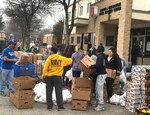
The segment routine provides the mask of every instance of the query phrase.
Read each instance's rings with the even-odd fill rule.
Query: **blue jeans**
[[[5,88],[7,82],[9,86],[9,92],[13,92],[14,90],[12,83],[12,80],[14,76],[14,70],[12,69],[2,69],[1,77],[2,75],[1,80],[1,85],[0,90],[1,92],[5,92]]]
[[[2,79],[2,68],[0,66],[0,91],[1,91]]]

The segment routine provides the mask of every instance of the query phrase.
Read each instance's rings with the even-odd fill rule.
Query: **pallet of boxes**
[[[134,66],[133,65],[132,70],[131,81],[129,81],[127,82],[126,95],[126,103],[125,105],[126,109],[132,112],[135,112],[137,108],[141,108],[146,106],[149,107],[150,101],[149,99],[150,95],[150,91],[149,89],[150,85],[148,79],[149,79],[148,75],[146,71],[146,69],[150,69],[150,66],[138,65]]]
[[[89,56],[85,56],[81,61],[80,67],[83,72],[83,78],[76,78],[75,81],[75,86],[72,92],[72,110],[87,110],[88,108],[89,103],[90,103],[92,98],[91,97],[92,87],[92,83],[91,79],[90,79],[87,77],[85,76],[88,76],[93,73],[93,70],[88,69],[88,67],[95,63]]]
[[[13,81],[14,93],[10,93],[10,100],[16,107],[16,108],[20,109],[24,109],[33,108],[34,102],[34,96],[33,89],[35,85],[35,79],[30,77],[17,77],[13,79]]]

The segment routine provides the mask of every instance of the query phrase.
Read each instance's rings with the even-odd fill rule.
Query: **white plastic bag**
[[[71,69],[67,71],[65,75],[69,80],[70,82],[73,78],[72,71],[72,67]]]
[[[121,106],[125,106],[125,104],[126,92],[124,94],[120,96],[119,102]]]
[[[116,94],[114,94],[110,99],[110,103],[115,104],[119,104],[120,96]]]
[[[120,78],[120,82],[122,82],[126,83],[126,77],[124,72],[122,71],[119,77]]]
[[[46,103],[46,84],[42,82],[38,84],[34,87],[33,91],[34,89],[35,96],[34,100],[38,102],[45,103]],[[72,95],[68,89],[63,89],[62,94],[63,92],[63,102],[66,103],[71,102],[72,96]],[[56,97],[55,88],[53,88],[52,97],[52,98],[54,105],[58,105],[56,103]]]

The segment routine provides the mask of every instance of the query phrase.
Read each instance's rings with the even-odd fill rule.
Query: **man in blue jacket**
[[[5,91],[6,82],[8,83],[9,87],[9,92],[13,92],[14,90],[12,84],[12,80],[14,76],[13,64],[17,61],[16,57],[14,53],[14,48],[13,50],[15,43],[14,41],[9,41],[8,43],[8,47],[3,50],[2,53],[2,60],[3,60],[2,64],[2,68],[1,79],[0,78],[1,82],[0,91],[1,95],[6,96]]]
[[[98,75],[96,81],[96,93],[98,97],[98,104],[96,108],[93,110],[98,111],[104,111],[104,105],[103,92],[103,88],[107,74],[106,75],[105,64],[105,59],[106,57],[104,53],[103,54],[104,50],[103,48],[98,48],[97,51],[97,59],[96,64],[91,66],[90,68],[92,69],[96,69],[97,75]]]

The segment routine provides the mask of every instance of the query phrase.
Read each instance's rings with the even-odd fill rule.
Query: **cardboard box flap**
[[[92,58],[87,55],[80,61],[88,68],[90,66],[95,64],[96,63],[93,59],[92,61]]]

